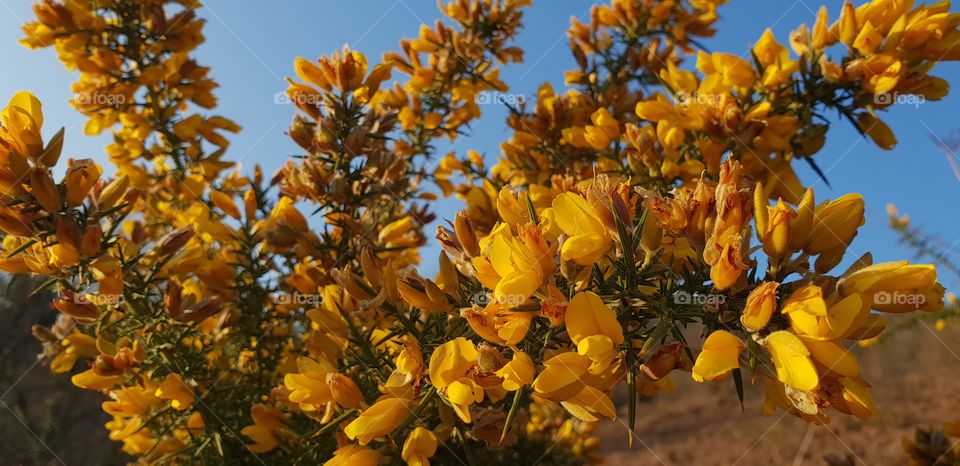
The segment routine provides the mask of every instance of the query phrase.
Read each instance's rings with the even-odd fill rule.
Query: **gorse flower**
[[[509,91],[500,67],[524,59],[516,38],[529,0],[453,0],[439,5],[444,18],[376,61],[349,46],[316,60],[296,58],[285,94],[297,112],[287,132],[301,151],[270,178],[225,159],[236,124],[216,114],[211,71],[193,58],[204,37],[198,6],[170,0],[84,2],[45,0],[36,4],[22,43],[31,49],[53,46],[67,69],[79,71],[72,104],[86,117],[85,134],[111,133],[108,171],[90,159],[60,160],[66,131],[45,135],[42,105],[29,91],[15,94],[0,115],[0,271],[42,275],[60,316],[54,326],[33,328],[54,373],[70,373],[73,385],[105,394],[109,436],[144,463],[468,464],[480,451],[491,465],[516,461],[518,452],[547,464],[598,463],[597,420],[618,417],[612,393],[626,384],[628,431],[636,428],[636,398],[676,390],[681,372],[697,380],[756,384],[764,391],[764,414],[781,410],[819,425],[838,413],[866,420],[878,409],[850,346],[869,344],[886,330],[883,314],[939,310],[945,291],[932,264],[874,263],[870,254],[851,257],[867,204],[858,193],[820,202],[793,169],[800,160],[818,167],[831,123],[819,116],[835,110],[882,149],[894,149],[898,140],[881,118],[892,94],[942,99],[949,83],[930,74],[939,61],[960,59],[960,25],[946,2],[924,5],[888,0],[845,5],[832,23],[823,7],[812,26],[801,25],[783,43],[767,28],[748,55],[700,50],[699,39],[711,36],[725,0],[614,1],[593,7],[587,24],[575,19],[567,33],[576,68],[565,73],[566,90],[545,83],[523,103],[506,102],[509,132],[494,160],[449,146],[483,116],[485,93]],[[464,208],[436,230],[439,258],[423,257],[438,195],[459,198]],[[436,263],[436,276],[420,273]],[[833,272],[846,257],[849,269]]]

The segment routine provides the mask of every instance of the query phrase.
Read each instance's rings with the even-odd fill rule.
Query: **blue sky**
[[[240,123],[244,130],[234,137],[228,158],[239,161],[248,169],[259,162],[269,175],[299,149],[284,134],[294,111],[293,106],[274,103],[274,96],[286,88],[282,78],[292,74],[292,62],[297,55],[313,59],[348,45],[365,53],[373,63],[385,52],[396,49],[401,38],[416,36],[420,23],[432,24],[440,15],[433,0],[287,0],[280,2],[208,0],[198,13],[209,21],[204,31],[208,41],[197,52],[200,63],[213,67],[212,76],[220,83],[218,112]],[[815,187],[818,199],[835,198],[847,192],[861,192],[867,201],[867,222],[847,253],[846,263],[866,251],[872,251],[877,262],[910,257],[910,252],[895,243],[895,236],[886,226],[885,204],[893,202],[917,224],[954,246],[950,254],[960,258],[960,209],[951,200],[960,199],[960,184],[931,138],[935,134],[941,137],[960,126],[955,117],[960,95],[954,94],[939,102],[927,102],[918,106],[896,105],[884,118],[894,129],[900,142],[896,149],[887,153],[863,139],[847,122],[840,122],[830,130],[825,148],[815,157],[834,188],[828,188],[804,165],[798,166],[802,181]],[[0,102],[18,90],[32,90],[44,103],[47,137],[64,125],[67,129],[64,156],[106,161],[101,149],[109,142],[106,137],[93,138],[82,135],[83,118],[68,105],[72,75],[64,70],[51,49],[32,53],[17,44],[22,23],[32,17],[29,0],[0,0],[0,62],[5,70],[0,75]],[[525,16],[525,27],[518,40],[527,53],[525,63],[505,67],[501,75],[513,93],[532,97],[537,87],[546,80],[561,88],[564,71],[573,68],[565,34],[571,15],[586,20],[592,0],[536,0]],[[801,23],[812,24],[819,4],[812,0],[758,2],[754,0],[735,0],[721,8],[717,36],[704,42],[710,50],[743,54],[768,26],[783,43],[789,32]],[[486,104],[483,119],[472,128],[472,135],[459,141],[453,149],[463,154],[471,148],[485,154],[491,162],[498,156],[498,143],[509,137],[503,108]],[[956,62],[938,65],[932,73],[960,86],[960,66]],[[440,217],[451,217],[459,205],[457,199],[436,202]],[[424,270],[435,270],[435,246],[426,251]],[[831,19],[838,17],[840,1],[830,0]],[[955,277],[941,276],[951,290],[960,283]]]

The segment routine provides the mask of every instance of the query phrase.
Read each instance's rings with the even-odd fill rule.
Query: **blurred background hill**
[[[697,384],[685,373],[673,373],[678,388],[675,392],[660,394],[638,407],[637,428],[638,441],[628,449],[626,426],[619,421],[607,422],[599,429],[608,465],[655,465],[827,465],[826,457],[844,460],[838,464],[861,465],[885,465],[908,464],[901,444],[903,440],[914,438],[916,427],[960,420],[960,320],[947,320],[944,330],[937,330],[935,319],[889,316],[891,335],[863,351],[855,351],[862,365],[863,376],[872,384],[879,412],[866,423],[851,416],[835,416],[827,426],[813,426],[780,411],[769,417],[762,417],[763,393],[745,380],[747,388],[742,412],[732,380],[717,383]],[[622,401],[619,419],[626,423],[626,404]]]

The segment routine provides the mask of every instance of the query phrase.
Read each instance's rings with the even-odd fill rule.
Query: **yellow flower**
[[[769,352],[776,368],[778,379],[785,384],[802,391],[808,391],[817,387],[819,380],[817,372],[810,357],[810,351],[796,335],[787,331],[776,331],[767,336],[765,340],[765,345]]]
[[[290,392],[288,400],[300,404],[300,408],[307,411],[312,411],[333,400],[326,376],[336,370],[329,362],[322,358],[317,360],[305,357],[299,357],[297,363],[299,374],[285,374],[283,383]]]
[[[805,338],[801,336],[801,339],[810,352],[814,360],[830,372],[850,377],[856,377],[860,375],[860,367],[857,358],[845,347],[833,341],[818,340],[809,338]]]
[[[852,414],[862,420],[868,420],[876,411],[876,406],[875,401],[867,385],[858,377],[842,377],[839,381],[842,387],[842,403],[836,403],[834,407],[840,411],[848,414]]]
[[[253,445],[248,443],[247,448],[256,453],[265,453],[274,449],[279,445],[279,441],[278,437],[284,437],[289,435],[289,430],[282,420],[282,415],[277,409],[260,404],[256,404],[251,409],[251,417],[255,423],[244,428],[239,432],[254,441]]]
[[[402,448],[401,457],[409,466],[430,466],[429,458],[435,454],[438,446],[438,441],[435,435],[430,431],[422,427],[418,426],[409,434]]]
[[[71,381],[76,387],[92,390],[102,390],[114,387],[123,381],[125,377],[118,375],[103,376],[97,374],[92,368],[71,376]]]
[[[796,117],[789,115],[774,115],[765,119],[766,126],[753,141],[754,146],[760,150],[773,152],[776,151],[792,151],[791,142],[799,129],[800,124]],[[783,182],[775,177],[773,180]],[[795,194],[799,197],[799,189]],[[787,194],[782,194],[785,198]],[[793,201],[793,199],[788,198],[788,200]],[[776,167],[769,167],[773,169]]]
[[[854,294],[838,300],[828,307],[822,295],[822,289],[815,285],[808,285],[793,292],[784,303],[782,313],[786,315],[791,323],[791,328],[799,335],[820,340],[833,340],[842,338],[865,322],[869,313],[869,308],[860,295]]]
[[[475,307],[461,309],[461,317],[465,318],[472,329],[480,336],[486,340],[496,344],[512,346],[522,342],[530,327],[534,315],[530,312],[511,311],[498,302],[491,301],[482,309]]]
[[[779,282],[763,282],[754,289],[748,296],[741,320],[741,324],[748,330],[754,332],[758,332],[765,327],[777,306],[777,294],[779,287]]]
[[[526,191],[521,190],[515,194],[509,187],[504,187],[499,192],[497,199],[497,210],[504,222],[511,227],[516,228],[531,221],[529,213],[528,202],[529,196]]]
[[[619,136],[619,123],[605,108],[601,107],[591,115],[591,121],[594,125],[588,125],[584,127],[573,127],[562,129],[563,140],[574,147],[588,149],[603,150],[609,147],[611,141],[616,140]]]
[[[840,280],[839,287],[844,295],[860,293],[871,308],[885,312],[908,312],[917,310],[936,311],[943,307],[945,289],[937,280],[936,268],[930,264],[918,264],[912,265],[907,261],[875,264],[861,269]]]
[[[395,369],[384,384],[379,387],[383,393],[391,394],[397,397],[412,398],[413,394],[413,384],[418,383],[424,366],[421,350],[414,340],[407,343],[397,356],[395,360]]]
[[[280,198],[276,205],[271,212],[270,219],[278,225],[283,225],[297,232],[301,232],[306,231],[308,227],[306,219],[296,208],[293,204],[293,199],[284,196]]]
[[[170,404],[173,408],[181,411],[187,409],[193,404],[195,397],[192,390],[182,380],[178,374],[168,374],[166,378],[160,384],[154,393],[158,398],[170,400]]]
[[[151,382],[146,381],[144,386],[134,386],[126,387],[110,392],[110,395],[114,400],[104,402],[102,405],[103,410],[112,415],[117,416],[138,416],[148,412],[151,409],[160,406],[162,401],[154,395],[155,387]]]
[[[571,339],[578,349],[579,354],[590,358],[593,363],[590,368],[591,373],[596,374],[604,371],[612,362],[618,352],[617,347],[624,342],[623,331],[614,311],[607,307],[597,295],[589,291],[576,294],[568,305],[566,315],[566,327]]]
[[[935,267],[931,264],[916,264],[912,265],[907,261],[897,261],[875,264],[862,268],[843,278],[839,283],[839,288],[847,295],[855,293],[868,294],[876,291],[909,290],[925,288],[935,283],[937,279],[937,273]]]
[[[0,130],[0,141],[5,141],[12,151],[20,156],[33,158],[39,156],[43,150],[43,143],[40,131],[43,124],[42,104],[32,93],[22,91],[13,96],[6,107],[0,115],[0,119],[3,123],[2,127],[5,131]]]
[[[739,356],[744,347],[743,342],[733,334],[724,330],[716,330],[707,337],[692,369],[692,376],[695,381],[700,382],[707,380],[718,380],[726,377],[732,370],[740,367]]]
[[[777,42],[770,28],[767,28],[761,38],[754,46],[753,51],[759,62],[764,69],[764,73],[762,81],[763,85],[769,88],[775,88],[787,83],[790,79],[791,75],[799,69],[799,62],[789,59],[789,53],[785,47]]]
[[[554,267],[553,260],[554,256],[540,231],[535,225],[529,224],[518,228],[518,236],[514,235],[507,224],[500,224],[479,244],[485,256],[472,259],[480,280],[486,287],[494,290],[494,296],[497,302],[513,307],[523,304],[540,287],[547,277],[552,276]]]
[[[430,382],[445,395],[452,405],[460,418],[465,422],[471,422],[469,406],[483,400],[484,391],[476,382],[473,377],[479,354],[473,342],[462,337],[458,337],[437,347],[431,356],[429,364],[429,372]]]
[[[867,55],[872,54],[880,45],[883,40],[883,36],[876,30],[870,21],[866,21],[860,28],[860,30],[855,39],[852,46],[862,54]]]
[[[606,228],[595,211],[584,198],[575,193],[560,193],[553,201],[554,217],[559,227],[568,237],[564,242],[561,252],[562,260],[572,260],[578,264],[588,266],[596,262],[610,250],[612,242]]]
[[[411,415],[412,401],[405,399],[388,397],[380,400],[362,412],[359,417],[345,427],[343,432],[352,440],[357,440],[361,445],[365,445],[375,438],[388,434],[398,427],[402,421]]]
[[[662,120],[674,119],[677,115],[674,107],[668,102],[661,100],[650,100],[648,101],[641,101],[636,104],[635,112],[641,119],[653,122],[658,122]]]
[[[616,409],[610,397],[602,391],[594,387],[587,385],[574,396],[561,402],[562,406],[575,417],[586,422],[593,422],[598,421],[600,417],[606,417],[612,420],[616,419]]]
[[[607,148],[612,140],[616,140],[619,136],[619,123],[605,108],[601,107],[591,115],[591,120],[593,124],[585,127],[585,133],[584,137],[589,146],[597,150],[601,150]]]
[[[697,68],[704,74],[715,74],[721,76],[723,85],[744,89],[748,88],[752,86],[756,78],[755,72],[749,63],[735,55],[727,53],[716,52],[711,54],[701,51],[698,54]]]
[[[261,426],[251,425],[241,429],[240,433],[245,436],[251,439],[254,443],[245,445],[248,449],[256,453],[266,453],[278,447],[279,443],[278,439],[267,429]]]
[[[378,466],[381,458],[377,452],[365,446],[351,444],[340,448],[334,451],[334,455],[331,459],[324,463],[324,466]]]
[[[502,387],[508,391],[514,391],[519,390],[526,385],[530,384],[534,381],[535,370],[533,361],[527,353],[518,350],[514,352],[513,359],[501,368],[495,374],[503,378]]]
[[[535,393],[547,399],[554,401],[564,401],[578,394],[585,385],[582,378],[588,371],[592,361],[587,357],[582,356],[575,352],[563,352],[552,357],[544,362],[544,368],[534,381],[533,386]]]

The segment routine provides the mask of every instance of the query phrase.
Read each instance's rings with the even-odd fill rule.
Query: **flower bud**
[[[34,230],[32,225],[33,221],[21,213],[15,210],[0,206],[0,230],[9,235],[20,236],[34,236]]]
[[[80,244],[79,248],[81,256],[88,257],[99,254],[101,249],[101,238],[103,234],[102,228],[98,224],[94,224],[87,227],[80,240]]]
[[[847,194],[833,201],[826,201],[817,206],[805,251],[812,255],[848,246],[855,236],[859,227],[864,224],[864,202],[860,194]]]
[[[71,160],[67,170],[65,183],[66,185],[66,195],[67,201],[70,206],[76,206],[81,204],[98,180],[102,173],[101,168],[92,159],[85,159],[76,161]]]
[[[457,297],[459,290],[459,275],[453,263],[445,252],[441,252],[439,260],[439,270],[436,281],[440,289],[451,296]]]
[[[710,276],[715,288],[722,290],[732,287],[738,282],[743,273],[748,267],[742,262],[740,244],[739,238],[723,247],[723,248],[718,256],[718,260],[711,266]]]
[[[39,157],[39,161],[46,167],[51,167],[55,166],[62,152],[64,139],[64,133],[65,129],[61,128],[48,142],[42,153]]]
[[[761,236],[764,251],[771,257],[781,257],[788,252],[789,239],[791,234],[790,229],[791,221],[797,214],[781,200],[779,200],[775,207],[769,210],[769,218],[765,230]]]
[[[381,270],[382,268],[378,263],[375,255],[370,248],[364,248],[360,254],[360,262],[364,277],[370,284],[373,289],[380,289],[383,283]]]
[[[37,201],[47,212],[56,213],[60,211],[62,200],[59,191],[47,169],[37,168],[31,169],[30,176],[30,183],[31,193]]]
[[[456,214],[454,224],[454,228],[456,236],[469,258],[479,257],[481,253],[476,233],[472,225],[468,215],[465,211],[461,211]]]
[[[109,183],[100,193],[97,202],[101,210],[108,210],[114,207],[119,199],[125,195],[129,185],[129,177],[126,175],[122,175]]]
[[[838,248],[822,252],[817,258],[814,264],[814,270],[820,274],[825,274],[834,268],[841,262],[847,247],[840,247]]]
[[[815,210],[815,203],[813,190],[808,188],[804,194],[798,206],[796,215],[790,220],[790,236],[789,247],[790,251],[797,251],[801,249],[806,241],[812,227]]]
[[[689,360],[685,355],[685,345],[675,342],[663,345],[654,352],[645,363],[641,365],[640,371],[644,376],[653,381],[661,380],[674,370],[683,369],[690,370]]]
[[[253,189],[249,189],[244,193],[243,200],[245,215],[248,221],[256,220],[257,214],[256,216],[258,205],[256,195]]]
[[[185,309],[177,319],[178,320],[184,322],[200,322],[216,314],[221,310],[218,302],[212,299],[205,299]]]
[[[759,332],[766,326],[777,306],[777,292],[779,288],[779,282],[764,282],[752,290],[748,296],[741,320],[741,324],[748,330],[754,332]]]
[[[851,48],[858,33],[856,9],[848,0],[843,5],[839,19],[831,28],[830,32],[834,34],[841,42]]]
[[[330,389],[333,398],[336,403],[344,408],[357,409],[364,405],[364,400],[363,394],[353,380],[342,374],[334,372],[327,375],[326,382]]]
[[[894,148],[898,142],[893,132],[889,126],[871,113],[863,113],[859,115],[857,123],[860,130],[864,133],[879,147],[886,150],[890,150]]]
[[[171,231],[158,240],[154,249],[159,255],[164,256],[177,252],[183,248],[194,235],[194,230],[192,225],[187,225]]]
[[[400,295],[404,301],[411,305],[422,309],[428,312],[448,312],[454,310],[448,301],[447,297],[437,285],[431,281],[415,275],[416,274],[410,274],[397,280],[397,287]]]
[[[768,197],[761,182],[758,182],[755,187],[754,192],[754,217],[757,234],[759,240],[763,241],[763,235],[767,230],[767,223],[769,220]]]
[[[81,295],[65,289],[61,291],[61,296],[53,302],[53,307],[64,314],[79,320],[89,320],[96,319],[99,314],[97,306]]]
[[[176,320],[178,320],[182,313],[182,287],[176,282],[172,280],[167,282],[167,287],[164,296],[164,309],[167,315]]]
[[[812,30],[811,45],[818,50],[822,50],[836,42],[833,35],[828,33],[828,12],[826,6],[821,6],[817,14],[817,18]]]

